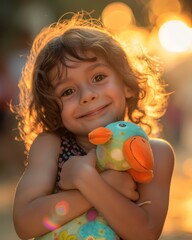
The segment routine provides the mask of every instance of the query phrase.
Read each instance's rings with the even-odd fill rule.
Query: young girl
[[[80,13],[67,20],[61,21],[56,24],[42,30],[34,42],[19,84],[20,90],[20,103],[16,110],[20,118],[19,127],[21,137],[24,141],[28,155],[28,163],[25,171],[17,187],[14,204],[14,220],[15,228],[20,238],[27,239],[43,235],[81,215],[93,207],[103,216],[111,228],[123,239],[143,240],[158,239],[162,231],[168,208],[170,185],[174,162],[174,155],[172,147],[166,141],[158,139],[151,139],[150,142],[154,157],[154,178],[149,184],[135,184],[128,173],[110,170],[100,173],[96,167],[96,157],[93,145],[88,140],[88,133],[97,127],[104,126],[112,122],[125,119],[138,124],[153,136],[160,130],[158,123],[166,108],[167,98],[160,75],[158,63],[146,57],[136,59],[132,59],[123,47],[120,42],[95,21],[91,20],[84,20]],[[136,60],[140,61],[140,67],[136,70]],[[138,204],[150,200],[150,204]]]

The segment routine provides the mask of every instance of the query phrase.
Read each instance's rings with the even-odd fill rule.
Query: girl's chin
[[[111,120],[101,121],[99,122],[94,124],[90,122],[90,125],[88,129],[89,132],[99,127],[104,127],[113,122],[118,121],[117,119],[115,120]]]
[[[71,128],[71,132],[75,134],[73,135],[85,136],[89,135],[87,134],[89,133],[93,130],[99,127],[104,127],[113,122],[121,120],[116,118],[117,119],[99,119],[99,121],[91,121],[84,123],[80,125],[79,125],[78,129],[74,127],[72,130]],[[75,129],[75,132],[74,130]]]

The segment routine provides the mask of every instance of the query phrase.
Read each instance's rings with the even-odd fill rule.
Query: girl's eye
[[[105,75],[99,74],[100,75],[96,75],[93,80],[94,84],[96,82],[99,82],[103,80],[106,76]]]
[[[75,89],[67,89],[62,93],[62,97],[71,95],[72,94],[75,92]]]

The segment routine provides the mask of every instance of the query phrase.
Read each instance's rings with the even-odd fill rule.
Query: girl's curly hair
[[[20,133],[20,138],[24,141],[27,152],[33,141],[37,135],[44,131],[48,131],[63,134],[66,130],[62,124],[60,114],[60,110],[57,99],[54,95],[52,86],[48,74],[53,67],[61,65],[67,66],[66,63],[67,56],[72,56],[81,61],[93,61],[93,58],[81,57],[86,55],[79,54],[79,52],[84,53],[91,51],[105,58],[106,60],[118,74],[128,88],[133,92],[133,96],[127,99],[127,115],[125,118],[142,126],[148,134],[155,136],[160,132],[161,128],[159,122],[160,117],[164,114],[167,105],[168,95],[165,91],[165,87],[161,78],[162,74],[159,62],[145,55],[133,56],[129,57],[129,53],[120,41],[107,31],[98,20],[94,20],[86,17],[84,13],[79,13],[74,15],[71,19],[57,21],[57,23],[43,29],[37,36],[34,41],[19,83],[20,93],[20,101],[19,105],[13,108],[16,113],[19,121],[18,126]],[[58,74],[60,74],[59,67],[58,68]]]

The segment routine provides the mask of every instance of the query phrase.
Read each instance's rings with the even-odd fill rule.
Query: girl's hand
[[[61,178],[59,184],[59,185],[63,190],[76,189],[76,183],[83,173],[85,171],[90,171],[90,175],[92,171],[96,171],[95,167],[96,163],[96,159],[95,150],[93,149],[89,151],[87,155],[83,156],[76,156],[70,157],[70,159],[66,162],[63,165],[61,172]]]
[[[122,172],[114,170],[108,170],[102,173],[102,176],[106,182],[110,185],[116,190],[129,199],[133,201],[137,201],[139,199],[139,195],[136,188],[136,184],[128,172]]]

